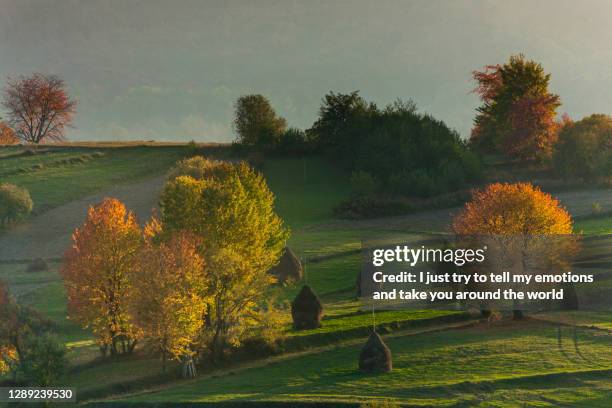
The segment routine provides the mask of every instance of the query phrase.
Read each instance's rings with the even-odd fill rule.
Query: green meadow
[[[0,148],[0,150],[13,150],[14,155],[4,153],[0,155],[0,180],[27,188],[34,202],[34,211],[39,213],[99,191],[118,185],[127,184],[156,175],[162,175],[179,159],[184,155],[184,147],[172,147],[130,146],[121,148],[111,147],[78,147],[41,149],[41,153],[26,156],[16,155],[20,152],[10,147]]]
[[[159,360],[143,353],[115,361],[101,361],[92,334],[66,319],[66,301],[57,261],[45,272],[26,272],[27,264],[0,262],[0,278],[8,282],[13,293],[46,316],[69,349],[70,373],[63,383],[76,387],[80,401],[165,402],[203,402],[286,401],[353,403],[387,399],[412,406],[451,406],[514,407],[518,401],[525,406],[575,406],[608,407],[612,402],[612,327],[610,313],[578,312],[561,316],[550,314],[535,315],[519,323],[502,316],[499,320],[481,321],[474,315],[453,311],[427,310],[373,311],[365,309],[356,296],[356,281],[360,268],[360,241],[370,235],[393,237],[401,233],[428,231],[442,233],[453,209],[412,214],[389,220],[337,220],[332,208],[350,196],[349,175],[320,157],[301,159],[268,159],[261,169],[276,198],[276,209],[291,230],[289,245],[305,263],[304,281],[275,286],[270,293],[284,306],[286,346],[278,355],[229,361],[200,369],[200,376],[192,380],[178,380],[173,367],[163,375]],[[80,147],[58,148],[32,156],[20,156],[18,148],[0,148],[0,180],[28,188],[34,201],[37,217],[44,217],[45,211],[106,190],[115,185],[133,183],[161,176],[186,152],[181,146]],[[321,328],[296,332],[291,328],[288,305],[305,282],[311,286],[324,302],[325,314]],[[358,353],[374,324],[393,353],[393,372],[380,375],[364,375],[357,370]],[[612,234],[612,217],[580,217],[574,228],[588,236]],[[605,246],[600,253],[591,254],[597,262],[607,261],[610,255]]]

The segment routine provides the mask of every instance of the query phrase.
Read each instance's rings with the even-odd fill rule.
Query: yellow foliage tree
[[[257,324],[257,310],[265,295],[265,288],[275,281],[267,272],[278,262],[288,236],[288,231],[274,211],[274,196],[261,175],[244,163],[233,164],[219,163],[214,169],[207,166],[209,176],[198,180],[188,176],[175,175],[175,179],[169,182],[162,194],[161,203],[162,222],[165,233],[186,229],[200,235],[204,240],[203,255],[207,264],[212,299],[207,314],[207,325],[202,337],[214,356],[218,356],[227,343],[238,345],[245,331]]]
[[[135,322],[141,329],[148,345],[154,350],[161,353],[163,372],[166,368],[167,357],[189,363],[194,352],[193,346],[201,330],[207,302],[207,280],[203,259],[199,253],[200,240],[195,235],[185,232],[178,232],[166,241],[156,242],[153,236],[148,236],[140,257],[140,267],[133,280],[132,312]],[[149,227],[147,231],[155,230],[155,227]]]
[[[134,215],[118,200],[107,198],[98,206],[90,207],[85,223],[73,233],[71,247],[66,251],[64,264],[61,271],[67,292],[69,317],[84,326],[91,328],[104,354],[108,351],[113,355],[133,351],[139,336],[138,330],[131,320],[128,309],[129,300],[133,287],[131,279],[137,269],[142,239],[141,232]]]

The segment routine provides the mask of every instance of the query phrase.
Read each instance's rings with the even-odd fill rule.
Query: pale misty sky
[[[224,141],[233,139],[231,125],[233,100],[245,93],[260,93],[269,97],[277,110],[291,125],[306,129],[313,123],[322,96],[330,90],[346,92],[358,89],[368,99],[384,104],[398,98],[413,98],[421,111],[430,112],[467,137],[478,101],[471,93],[470,71],[486,65],[505,61],[511,53],[522,53],[541,62],[552,75],[552,91],[562,96],[562,109],[575,119],[594,112],[612,113],[612,1],[593,1],[475,1],[461,0],[435,1],[259,1],[49,0],[0,0],[0,77],[3,83],[8,76],[38,72],[62,75],[79,104],[75,128],[68,133],[72,140],[127,140],[134,139]]]

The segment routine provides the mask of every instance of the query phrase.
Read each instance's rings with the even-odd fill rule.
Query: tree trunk
[[[190,356],[185,356],[181,357],[182,362],[181,377],[185,379],[195,378],[197,374],[197,372],[193,358]]]

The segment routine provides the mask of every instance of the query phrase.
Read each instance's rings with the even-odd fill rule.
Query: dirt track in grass
[[[136,213],[140,222],[146,221],[150,217],[152,209],[156,206],[166,176],[159,176],[135,184],[118,186],[103,192],[77,200],[46,212],[15,228],[0,235],[0,261],[27,260],[39,257],[48,258],[60,258],[69,244],[72,231],[83,222],[89,206],[98,203],[105,197],[115,197],[124,202],[130,209]],[[384,229],[408,231],[421,231],[434,232],[447,231],[453,216],[460,208],[451,208],[427,211],[402,216],[362,220],[336,220],[326,223],[314,225],[304,228],[310,230],[343,229]],[[612,208],[612,189],[585,191],[560,193],[556,195],[564,206],[575,216],[589,215],[594,201],[607,210]]]
[[[377,229],[394,230],[410,232],[444,232],[449,230],[452,217],[462,208],[457,207],[453,208],[439,209],[428,211],[423,211],[407,215],[361,220],[337,220],[304,228],[311,230],[340,229]],[[612,189],[604,189],[602,190],[594,190],[571,192],[565,192],[553,194],[574,217],[583,217],[591,214],[593,203],[599,203],[605,212],[612,210]]]
[[[141,223],[147,220],[150,216],[153,208],[157,206],[158,199],[166,176],[159,176],[134,184],[117,186],[109,190],[77,200],[50,210],[0,235],[0,262],[4,261],[34,259],[38,257],[49,258],[60,258],[70,243],[71,235],[74,229],[83,223],[89,206],[98,203],[105,197],[114,197],[124,202],[129,209],[134,211]]]

